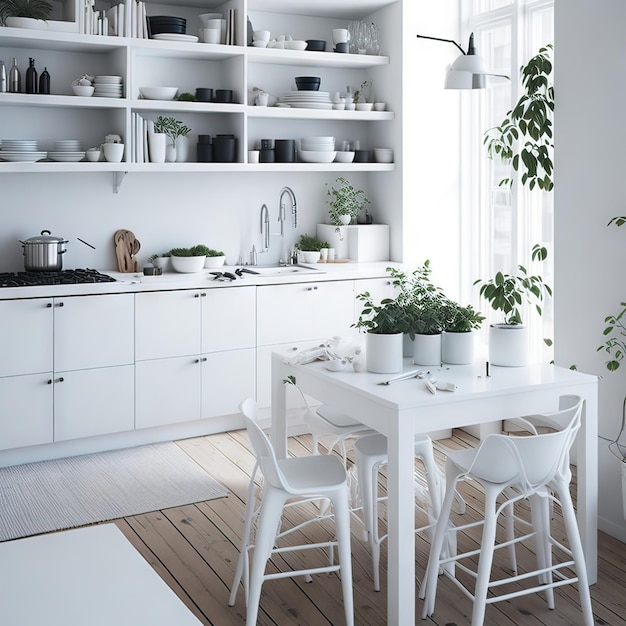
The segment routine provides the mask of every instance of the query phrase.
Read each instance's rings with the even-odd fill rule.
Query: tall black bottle
[[[26,71],[25,86],[25,93],[34,94],[38,93],[38,75],[36,70],[34,66],[35,58],[29,58],[29,66]]]
[[[39,81],[39,94],[50,94],[50,75],[47,70],[47,67],[45,67],[43,72],[41,73]]]

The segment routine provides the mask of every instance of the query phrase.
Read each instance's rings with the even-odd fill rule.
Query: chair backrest
[[[266,481],[273,486],[283,489],[287,488],[284,478],[280,470],[273,447],[269,439],[265,434],[256,421],[258,412],[256,403],[252,398],[248,398],[241,403],[239,408],[244,417],[247,431],[256,456],[259,467],[264,476]]]
[[[499,434],[490,435],[483,440],[476,454],[468,473],[496,483],[502,483],[514,481],[522,485],[529,491],[548,483],[559,474],[569,481],[569,452],[581,423],[582,401],[578,396],[564,397],[563,409],[546,415],[554,425],[561,428],[555,432],[526,436],[510,436]]]

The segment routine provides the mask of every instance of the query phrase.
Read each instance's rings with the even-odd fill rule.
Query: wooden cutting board
[[[137,271],[137,262],[135,256],[140,248],[140,243],[131,231],[124,229],[120,229],[115,232],[114,238],[115,250],[118,266],[118,271],[125,273],[132,273]]]

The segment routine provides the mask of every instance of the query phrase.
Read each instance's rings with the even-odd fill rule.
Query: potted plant
[[[357,299],[363,303],[363,308],[357,322],[352,326],[366,333],[366,366],[368,371],[376,373],[395,373],[402,370],[403,356],[402,342],[404,333],[408,333],[413,321],[411,311],[401,302],[397,299],[385,298],[377,305],[368,291],[357,295]]]
[[[167,162],[181,162],[186,160],[186,149],[183,148],[181,143],[177,141],[179,137],[187,137],[192,130],[174,117],[169,117],[159,116],[154,125],[154,132],[164,134],[169,138],[171,143],[167,145],[165,160]]]
[[[298,242],[294,246],[295,250],[301,253],[303,262],[308,263],[317,263],[320,259],[320,250],[331,247],[329,243],[315,236],[310,236],[307,234],[302,234]]]
[[[354,91],[353,98],[356,110],[363,111],[371,111],[373,108],[373,102],[368,102],[364,94],[365,90],[372,87],[372,82],[367,80],[363,81],[358,89]]]
[[[357,218],[360,212],[371,201],[365,196],[365,191],[354,187],[348,180],[343,177],[339,177],[335,180],[338,185],[327,189],[327,202],[329,209],[329,215],[331,224],[335,226],[336,232],[341,233],[340,226],[344,226],[350,223]]]
[[[493,310],[503,312],[504,322],[490,325],[489,349],[490,361],[493,365],[515,366],[526,365],[528,361],[528,339],[527,330],[522,321],[521,310],[524,303],[534,304],[536,310],[541,316],[543,299],[552,295],[551,287],[544,282],[541,276],[529,274],[524,266],[518,265],[518,275],[504,274],[498,271],[492,279],[484,281],[478,278],[473,285],[480,285],[480,296],[489,302]],[[533,261],[544,261],[547,256],[547,249],[537,244],[532,249],[531,257]],[[551,340],[543,340],[549,345]]]
[[[171,259],[172,265],[175,271],[183,273],[193,273],[201,271],[204,266],[207,254],[210,249],[204,245],[200,244],[189,248],[172,248],[169,252]]]
[[[170,255],[169,251],[165,253],[151,255],[147,260],[150,263],[155,267],[163,269],[166,267],[169,262]]]
[[[51,4],[45,0],[0,0],[0,24],[12,27],[31,28],[45,28],[47,19],[49,18],[53,8]]]
[[[209,269],[213,269],[218,268],[223,266],[225,262],[225,252],[210,248],[207,248],[206,253],[206,257],[204,267]]]
[[[452,364],[469,364],[473,362],[474,350],[475,330],[480,328],[485,318],[482,314],[474,309],[471,305],[463,306],[450,300],[445,304],[442,338],[442,362]]]

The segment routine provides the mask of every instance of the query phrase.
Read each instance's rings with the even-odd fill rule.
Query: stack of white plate
[[[38,151],[38,144],[37,140],[2,139],[2,149],[0,149],[0,158],[6,161],[34,162],[46,158],[46,151]]]
[[[58,140],[53,142],[53,151],[48,152],[48,157],[54,161],[63,162],[74,162],[82,160],[85,156],[85,152],[81,150],[80,140],[67,139],[69,140]]]
[[[122,98],[123,96],[123,83],[122,85],[123,77],[121,76],[115,76],[96,76],[93,83],[95,90],[93,95],[97,97]]]
[[[332,102],[330,99],[329,92],[317,91],[307,91],[299,90],[285,93],[282,98],[283,102],[290,105],[293,108],[329,109],[332,109]]]
[[[299,155],[301,161],[311,163],[329,163],[333,161],[336,155],[335,146],[335,138],[330,136],[317,136],[315,137],[302,137],[300,140],[300,148]]]

